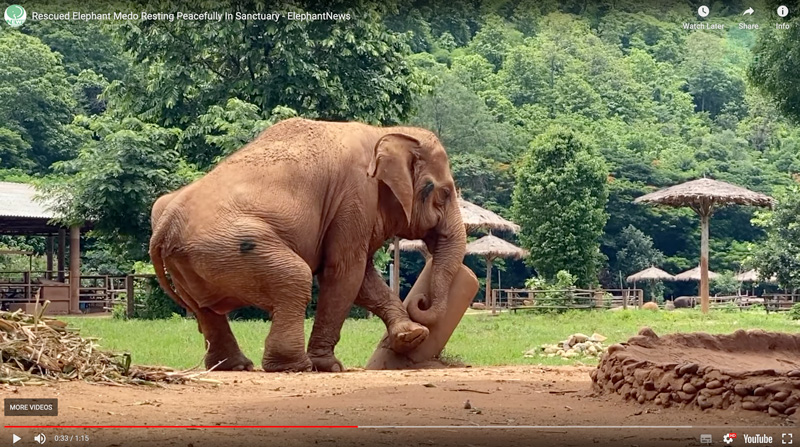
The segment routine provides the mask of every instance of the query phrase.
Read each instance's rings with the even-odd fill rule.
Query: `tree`
[[[328,12],[352,14],[349,20],[283,21],[279,23],[266,20],[170,21],[147,20],[126,22],[118,28],[126,50],[130,51],[139,69],[130,71],[124,83],[111,84],[123,100],[122,107],[160,126],[184,128],[214,105],[223,105],[233,96],[255,105],[265,114],[280,106],[287,106],[303,116],[329,120],[357,120],[374,123],[398,123],[410,116],[412,96],[424,90],[423,81],[404,59],[409,50],[402,35],[388,30],[382,22],[377,6],[363,0],[359,2],[335,2],[326,4]],[[206,1],[193,3],[198,11],[225,10],[235,13],[271,13],[270,9],[261,3],[252,1]],[[316,1],[294,1],[285,11],[315,10]],[[170,10],[171,2],[153,1],[147,10]]]
[[[795,19],[790,22],[790,28],[785,30],[769,29],[760,34],[758,42],[753,51],[754,57],[748,73],[751,81],[771,98],[786,115],[800,123],[800,49],[796,43],[800,37],[800,20]]]
[[[22,168],[29,172],[46,172],[52,162],[74,157],[74,139],[65,127],[71,120],[76,104],[59,54],[53,52],[37,38],[6,28],[0,31],[0,90],[0,167],[11,167]]]
[[[753,259],[753,265],[759,272],[760,278],[769,278],[775,275],[780,286],[786,289],[800,289],[800,185],[795,184],[778,196],[778,204],[774,211],[762,211],[757,213],[756,224],[764,228],[767,234],[766,240],[760,243],[756,247]]]
[[[627,225],[619,235],[619,250],[616,255],[616,265],[618,270],[625,276],[626,276],[649,267],[658,265],[663,261],[664,257],[663,253],[653,246],[653,239],[645,234],[633,225]]]
[[[608,216],[604,210],[608,196],[607,180],[608,169],[594,147],[587,143],[584,137],[568,128],[554,127],[535,139],[530,149],[524,156],[517,173],[517,181],[513,195],[513,209],[517,223],[521,225],[520,241],[531,253],[529,260],[539,275],[549,280],[554,279],[558,271],[565,270],[576,276],[580,285],[591,286],[597,283],[597,275],[603,260],[599,247],[601,235]]]
[[[66,177],[64,182],[45,187],[47,194],[57,199],[57,207],[67,224],[90,220],[94,222],[94,235],[115,242],[109,245],[133,259],[146,259],[150,225],[150,210],[155,198],[180,186],[189,180],[173,174],[179,170],[179,157],[174,148],[180,131],[142,122],[137,119],[104,115],[96,118],[77,117],[75,127],[82,135],[83,141],[77,158],[55,164],[54,169]]]

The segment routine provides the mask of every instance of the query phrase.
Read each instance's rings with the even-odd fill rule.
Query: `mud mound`
[[[601,393],[616,393],[640,403],[650,402],[667,407],[672,405],[695,406],[701,409],[715,408],[726,409],[730,407],[766,412],[773,416],[794,414],[800,404],[800,335],[753,330],[749,331],[740,330],[728,335],[711,335],[704,333],[671,334],[659,338],[650,328],[643,328],[638,335],[629,339],[627,343],[610,346],[591,376],[595,391]]]

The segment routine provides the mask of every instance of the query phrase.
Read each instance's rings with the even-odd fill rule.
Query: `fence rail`
[[[137,287],[137,280],[155,278],[153,274],[138,274],[125,276],[103,275],[81,275],[78,300],[78,306],[82,313],[108,312],[116,305],[125,302],[127,316],[132,316],[134,312],[134,299]],[[5,308],[15,305],[21,305],[35,303],[38,295],[41,300],[49,299],[53,301],[65,302],[68,310],[70,277],[68,272],[64,272],[64,283],[51,280],[47,277],[55,277],[56,271],[33,271],[31,272],[0,272],[0,307]]]
[[[491,295],[492,303],[495,307],[508,309],[515,312],[522,309],[584,309],[622,307],[626,308],[630,306],[639,307],[643,306],[643,289],[583,289],[571,288],[556,290],[519,289],[493,289]]]

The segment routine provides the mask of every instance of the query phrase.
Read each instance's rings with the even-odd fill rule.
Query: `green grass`
[[[641,327],[649,326],[659,335],[674,332],[690,332],[727,333],[739,329],[759,328],[773,331],[800,332],[800,322],[791,320],[784,314],[767,314],[762,311],[737,312],[713,311],[706,317],[697,310],[678,310],[671,312],[657,312],[628,310],[615,312],[601,311],[575,311],[554,315],[538,315],[529,313],[505,314],[494,317],[482,314],[465,316],[449,342],[445,352],[447,356],[475,366],[482,365],[544,364],[551,365],[573,364],[577,362],[592,363],[591,359],[569,360],[542,357],[524,358],[522,353],[544,343],[555,343],[576,332],[590,334],[597,332],[608,337],[607,344],[623,341],[636,334]],[[106,318],[63,317],[73,326],[80,328],[82,336],[100,337],[100,345],[106,349],[132,352],[133,363],[186,368],[199,364],[204,354],[203,340],[194,320],[179,319],[147,321],[141,320],[124,321]],[[363,367],[384,332],[383,322],[376,318],[366,320],[346,320],[336,352],[337,357],[348,367]],[[255,321],[233,321],[232,328],[245,354],[258,365],[263,352],[263,342],[269,328],[269,322]],[[310,333],[313,320],[306,320],[306,338]]]

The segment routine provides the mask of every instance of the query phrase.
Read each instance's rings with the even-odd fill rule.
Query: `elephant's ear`
[[[416,139],[404,134],[386,134],[375,144],[373,156],[368,169],[368,175],[385,183],[392,191],[402,207],[408,224],[410,224],[413,199],[413,165],[420,149],[420,142]]]

